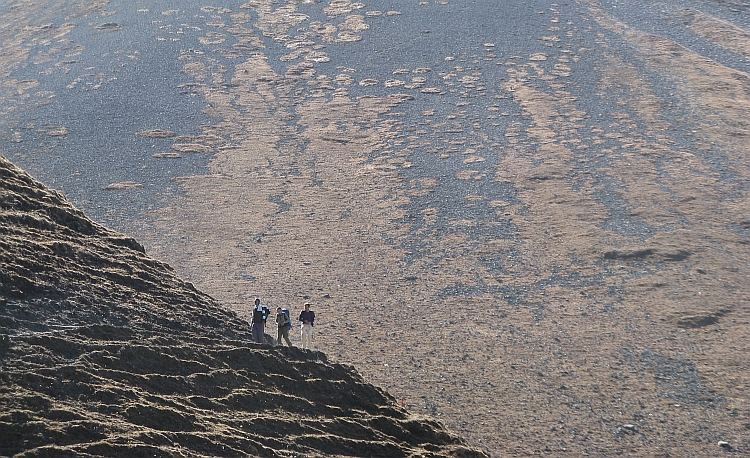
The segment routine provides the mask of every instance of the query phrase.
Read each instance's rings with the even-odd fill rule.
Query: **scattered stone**
[[[176,152],[160,152],[152,155],[152,157],[157,158],[166,158],[175,159],[183,157],[178,153]]]
[[[358,35],[351,32],[345,31],[338,34],[336,41],[337,42],[341,43],[354,42],[362,40],[362,37]]]
[[[46,134],[51,137],[65,136],[68,135],[68,130],[66,127],[62,126],[57,126],[59,127],[52,127],[48,130],[47,130]]]
[[[436,87],[428,87],[430,88],[425,88],[420,91],[421,93],[430,94],[443,94],[443,91],[440,89]]]
[[[137,136],[148,138],[168,138],[175,137],[175,133],[171,131],[162,129],[152,129],[136,132]]]
[[[95,26],[96,29],[99,30],[111,32],[118,31],[124,28],[123,24],[109,22],[111,23],[105,23]]]
[[[130,181],[119,182],[111,183],[101,188],[104,190],[120,190],[133,189],[142,188],[143,184],[138,182]]]
[[[171,148],[176,151],[181,152],[206,153],[211,153],[212,149],[205,145],[194,143],[178,143],[172,145]]]

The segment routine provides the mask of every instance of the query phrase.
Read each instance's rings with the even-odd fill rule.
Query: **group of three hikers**
[[[252,335],[255,342],[260,343],[264,343],[265,324],[267,319],[270,314],[270,310],[261,304],[260,298],[256,298],[253,311],[252,324]],[[306,303],[298,318],[301,323],[301,336],[303,349],[310,349],[312,345],[315,312],[310,310],[310,304]],[[289,347],[292,346],[289,336],[289,331],[292,327],[289,311],[277,306],[276,313],[276,321],[278,328],[276,345],[282,345],[282,338],[286,341]]]

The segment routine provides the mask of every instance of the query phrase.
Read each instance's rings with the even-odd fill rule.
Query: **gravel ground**
[[[28,4],[30,23],[55,25],[26,32],[6,64],[2,127],[9,157],[64,191],[94,218],[139,238],[150,253],[174,266],[180,274],[242,315],[255,295],[295,308],[311,300],[321,315],[317,344],[332,357],[352,364],[415,411],[436,417],[494,456],[538,454],[709,456],[747,453],[748,392],[748,164],[750,46],[747,2],[663,2],[582,0],[575,2],[225,2],[221,5],[186,2],[162,7],[118,2],[59,18],[56,13]],[[80,127],[97,99],[118,98],[139,86],[145,91],[102,115],[106,126],[86,135]],[[91,102],[77,106],[77,87],[91,82]],[[24,9],[4,7],[4,23]],[[142,134],[160,129],[175,136]],[[86,8],[63,0],[64,8]],[[66,22],[79,25],[63,34]]]

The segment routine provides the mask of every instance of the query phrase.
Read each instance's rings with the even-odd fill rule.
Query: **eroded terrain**
[[[177,276],[170,267],[147,256],[139,242],[93,223],[57,192],[48,189],[0,157],[0,429],[0,455],[32,457],[50,456],[163,457],[236,456],[289,457],[298,456],[485,457],[434,421],[409,414],[392,396],[363,380],[353,367],[329,362],[324,353],[252,344],[249,324]]]
[[[88,212],[141,240],[150,254],[168,263],[199,288],[246,317],[253,297],[296,309],[309,300],[319,315],[316,346],[338,361],[354,364],[372,382],[393,394],[412,410],[437,418],[495,456],[541,453],[706,456],[747,453],[750,422],[748,355],[748,297],[750,221],[748,198],[750,28],[746,2],[472,2],[278,2],[260,0],[207,5],[187,1],[172,9],[117,2],[78,4],[81,21],[25,19],[37,28],[15,46],[4,44],[9,69],[50,58],[34,68],[72,68],[67,88],[47,92],[44,80],[6,76],[4,136],[21,165],[55,179]],[[88,138],[60,121],[43,126],[30,122],[67,91],[104,92],[117,87],[116,66],[152,68],[145,55],[161,55],[180,71],[164,78],[179,106],[174,117],[137,115],[127,124],[114,119]],[[63,153],[110,132],[121,141],[120,155],[134,162],[107,178],[66,161]],[[137,25],[151,33],[140,50],[121,45],[109,55],[88,56],[81,27],[115,43]],[[33,41],[42,37],[64,51],[44,54]],[[112,157],[91,168],[121,163]],[[80,63],[64,63],[77,51]]]

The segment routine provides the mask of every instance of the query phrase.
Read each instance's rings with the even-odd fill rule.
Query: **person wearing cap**
[[[302,322],[301,327],[302,349],[310,349],[312,345],[313,334],[313,330],[315,315],[314,311],[310,311],[310,303],[304,303],[304,310],[301,312],[298,320]]]
[[[286,341],[288,346],[293,347],[289,338],[289,330],[291,326],[290,320],[286,313],[284,313],[281,307],[277,307],[276,312],[276,320],[278,327],[277,340],[276,345],[282,345],[282,338]]]
[[[264,331],[266,320],[270,312],[269,309],[261,305],[261,300],[256,297],[252,320],[252,335],[255,342],[260,343],[264,343]]]

